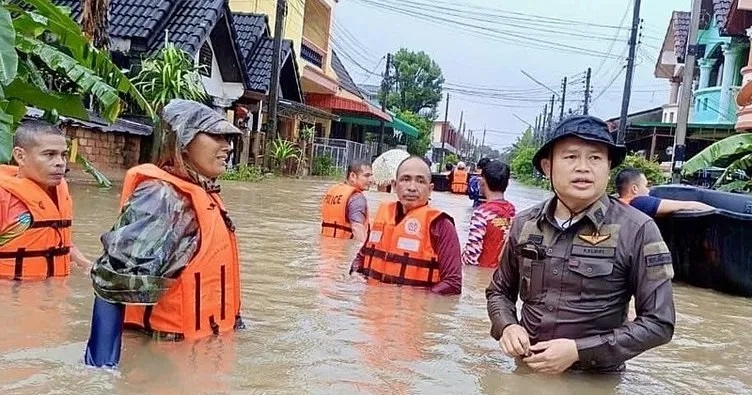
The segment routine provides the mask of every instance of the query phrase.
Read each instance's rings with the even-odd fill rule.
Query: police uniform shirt
[[[529,332],[531,343],[561,338],[576,340],[579,358],[573,369],[609,371],[622,369],[625,361],[649,349],[668,342],[673,335],[675,316],[671,280],[673,276],[672,257],[654,221],[639,211],[605,195],[589,208],[581,218],[563,230],[553,215],[556,205],[556,197],[521,213],[514,220],[501,255],[500,264],[487,291],[488,311],[492,324],[491,335],[498,340],[508,325],[519,324]],[[626,321],[631,296],[635,298],[636,317],[634,321]],[[523,302],[519,321],[516,310],[517,294]]]

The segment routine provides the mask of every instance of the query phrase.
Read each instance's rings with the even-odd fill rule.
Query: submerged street
[[[560,377],[537,376],[504,355],[490,335],[484,291],[489,282],[492,271],[466,266],[461,297],[441,297],[408,287],[366,286],[360,277],[346,274],[357,245],[333,239],[319,238],[319,201],[331,181],[276,179],[256,184],[224,183],[222,192],[237,228],[242,264],[242,313],[248,327],[246,331],[196,342],[158,342],[127,332],[122,353],[126,356],[118,373],[88,369],[81,362],[91,316],[92,292],[88,275],[78,268],[66,279],[50,279],[43,283],[12,283],[0,288],[0,298],[7,301],[0,313],[4,335],[0,340],[0,394],[80,393],[157,394],[311,393],[322,394],[378,393],[519,394],[534,388],[535,394],[588,394],[619,393],[642,394],[685,393],[720,394],[752,393],[751,356],[746,346],[752,342],[748,329],[752,315],[752,301],[676,284],[677,329],[672,341],[627,363],[627,373],[615,376],[564,375]],[[103,191],[89,186],[73,185],[75,211],[74,240],[92,260],[101,250],[99,236],[110,227],[116,216],[119,186]],[[431,203],[453,215],[464,244],[472,203],[467,197],[434,192]],[[545,197],[545,192],[512,184],[506,196],[521,211]],[[369,205],[375,209],[379,201],[395,198],[387,193],[367,192]]]

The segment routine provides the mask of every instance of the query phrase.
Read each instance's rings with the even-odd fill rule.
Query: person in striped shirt
[[[509,183],[510,171],[509,166],[498,160],[488,162],[483,169],[480,181],[481,191],[486,198],[485,202],[475,209],[470,221],[468,240],[462,254],[462,260],[464,264],[485,267],[497,267],[501,250],[512,219],[515,214],[515,208],[513,204],[505,200],[504,194]]]

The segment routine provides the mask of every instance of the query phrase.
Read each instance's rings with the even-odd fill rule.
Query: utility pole
[[[541,145],[545,139],[547,128],[547,124],[546,120],[548,116],[548,104],[545,104],[543,114],[541,114],[541,128],[538,141],[538,144]]]
[[[447,92],[446,99],[446,104],[444,122],[442,127],[441,138],[442,138],[441,145],[441,158],[439,172],[441,172],[444,170],[445,152],[445,143],[448,136],[449,127],[448,120],[448,116],[450,96]]]
[[[277,117],[279,90],[280,60],[281,54],[281,47],[284,29],[285,20],[287,9],[287,0],[277,0],[277,4],[275,22],[275,30],[273,44],[271,76],[269,85],[268,124],[268,131],[273,135],[274,139],[278,139]]]
[[[461,147],[462,139],[461,135],[463,128],[463,127],[464,110],[461,111],[460,120],[458,126],[457,134],[460,135],[457,142],[457,146],[454,147],[457,151],[459,155],[457,156],[461,156]]]
[[[550,105],[548,117],[548,129],[545,138],[542,140],[546,141],[549,136],[553,131],[554,127],[553,126],[553,113],[554,109],[555,97],[557,95],[552,95]]]
[[[677,117],[677,125],[674,144],[673,155],[672,178],[672,183],[680,183],[680,173],[684,160],[685,142],[687,131],[690,103],[692,99],[692,90],[695,66],[698,47],[696,44],[699,27],[702,0],[693,0],[693,5],[691,13],[690,27],[684,64],[684,73],[682,79],[682,86]]]
[[[632,27],[629,44],[629,56],[627,60],[627,65],[624,89],[619,127],[617,137],[617,144],[623,144],[624,142],[627,124],[628,110],[630,100],[635,62],[635,53],[638,42],[637,37],[640,26],[640,10],[641,0],[635,0],[633,15]]]
[[[382,89],[381,108],[382,112],[386,112],[386,107],[388,96],[391,86],[390,78],[391,60],[391,54],[388,52],[387,57],[385,71],[384,76],[382,82]],[[383,143],[385,132],[385,123],[382,119],[378,148],[377,151],[377,155],[381,154],[383,150]]]
[[[560,115],[559,122],[563,121],[564,117],[564,111],[566,95],[567,83],[567,77],[564,77],[562,87],[562,91],[560,109]]]
[[[467,125],[463,123],[462,126],[462,131],[460,134],[460,159],[464,158],[465,155],[467,155],[467,139],[465,136],[465,126],[468,126]]]
[[[588,115],[589,111],[589,106],[591,98],[590,86],[591,82],[591,70],[590,66],[587,70],[586,79],[585,93],[584,95],[585,97],[583,109],[583,113],[584,115]]]

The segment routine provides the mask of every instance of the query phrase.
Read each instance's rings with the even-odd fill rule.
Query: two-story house
[[[746,47],[747,56],[740,56],[741,69],[738,70],[741,75],[743,89],[738,94],[735,101],[738,107],[736,125],[736,130],[742,132],[748,132],[752,131],[752,52],[749,51],[750,41],[752,38],[752,0],[714,0],[717,10],[723,12],[719,21],[719,26],[726,35],[733,37],[738,47]]]

